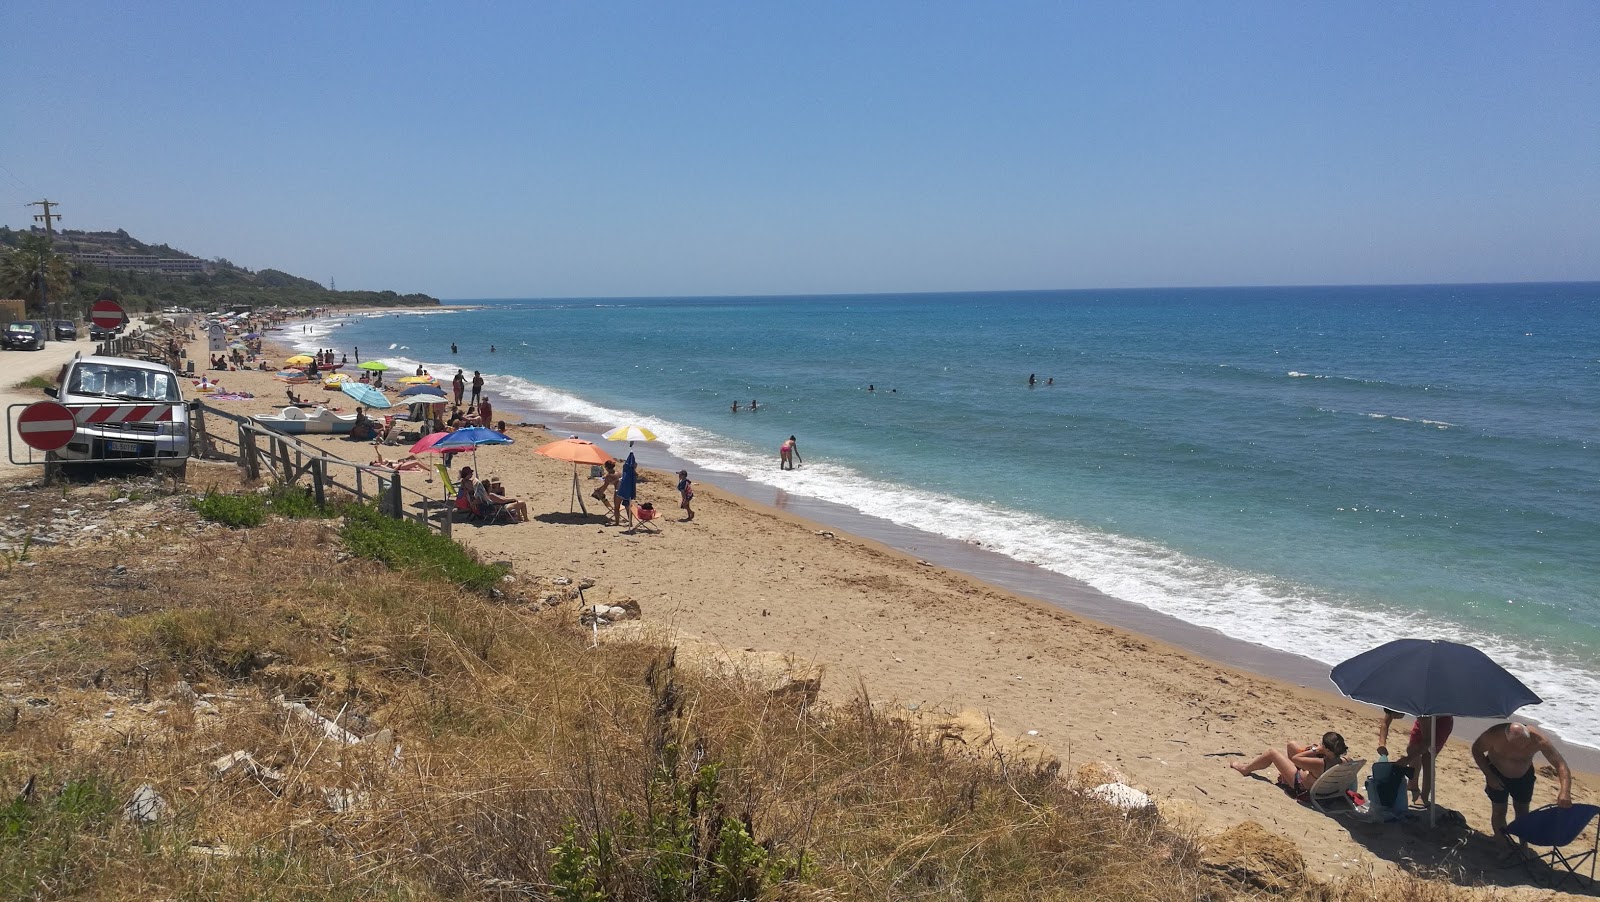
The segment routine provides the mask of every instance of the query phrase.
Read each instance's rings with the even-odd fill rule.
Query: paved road
[[[34,388],[17,388],[18,384],[38,375],[53,380],[63,364],[80,352],[86,356],[94,353],[95,343],[86,339],[75,341],[47,341],[43,350],[35,351],[0,350],[0,411],[7,411],[12,404],[25,404],[49,398]],[[33,478],[42,476],[42,467],[38,465],[14,465],[10,463],[10,456],[0,449],[0,481]],[[24,458],[28,449],[15,436],[11,436],[17,458]],[[5,428],[9,434],[12,419],[8,417]]]

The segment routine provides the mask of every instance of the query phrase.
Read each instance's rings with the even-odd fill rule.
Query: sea
[[[1532,715],[1571,742],[1600,748],[1600,283],[1082,290],[804,296],[451,300],[438,309],[314,320],[293,340],[444,377],[481,370],[497,405],[588,439],[625,422],[646,426],[659,440],[635,447],[645,465],[686,465],[698,482],[736,484],[760,500],[815,501],[807,516],[834,511],[884,524],[889,538],[934,535],[1094,588],[1115,601],[1230,638],[1332,664],[1395,637],[1443,638],[1479,646],[1546,699]],[[781,471],[778,446],[795,435],[802,464]]]

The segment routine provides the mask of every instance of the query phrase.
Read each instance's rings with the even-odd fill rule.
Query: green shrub
[[[268,643],[257,624],[250,623],[233,611],[215,608],[174,609],[155,614],[149,628],[150,637],[169,659],[181,665],[213,669],[232,676],[247,674],[254,668],[257,654],[267,649]]]
[[[203,519],[219,523],[232,528],[252,527],[261,525],[266,519],[266,503],[263,497],[254,493],[224,495],[211,488],[203,497],[191,500],[191,504]]]
[[[380,561],[394,568],[411,570],[431,578],[444,580],[478,592],[486,592],[497,584],[506,573],[504,566],[485,565],[452,539],[435,534],[424,525],[408,520],[393,519],[383,514],[373,505],[348,505],[343,508],[346,520],[341,534],[351,553]]]
[[[40,375],[36,375],[16,384],[15,388],[24,391],[38,391],[42,392],[55,387],[55,383],[53,379]]]
[[[275,483],[263,496],[265,506],[271,512],[287,518],[298,519],[329,518],[336,515],[335,511],[328,507],[318,505],[310,489],[283,483]]]
[[[88,836],[104,833],[113,824],[118,805],[113,788],[96,776],[68,780],[56,794],[31,799],[18,798],[0,808],[0,897],[11,899],[31,898],[42,886],[51,886],[64,897],[89,874],[80,867],[81,847]],[[47,775],[36,781],[42,787],[52,782]]]

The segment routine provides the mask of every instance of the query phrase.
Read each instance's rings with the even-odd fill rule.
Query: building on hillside
[[[130,255],[99,253],[68,253],[69,258],[76,263],[90,265],[113,270],[138,271],[172,275],[194,274],[207,272],[206,261],[194,258],[164,258]]]

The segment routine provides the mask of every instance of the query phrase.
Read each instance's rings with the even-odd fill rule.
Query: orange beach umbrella
[[[584,464],[601,465],[613,459],[608,453],[591,442],[579,439],[568,438],[548,443],[535,449],[535,453],[576,464]]]
[[[600,465],[612,460],[610,455],[591,442],[579,439],[569,438],[548,443],[535,449],[535,453],[560,460],[573,462],[572,496],[580,510],[587,514],[578,474],[578,464]],[[569,512],[572,507],[569,501]]]

